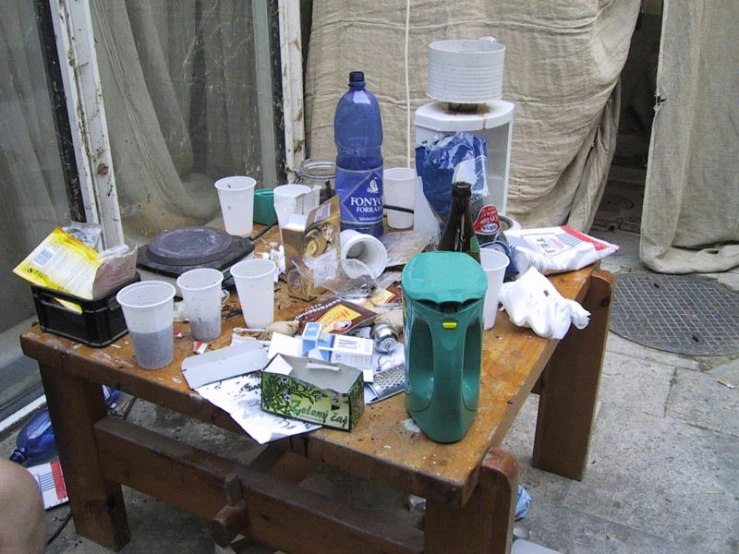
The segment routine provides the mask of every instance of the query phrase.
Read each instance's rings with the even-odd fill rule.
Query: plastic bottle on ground
[[[16,438],[16,448],[10,456],[11,461],[24,465],[34,465],[40,463],[47,462],[58,454],[48,409],[43,409],[33,415],[29,421],[21,428]],[[103,384],[103,389],[106,405],[112,408],[121,392]]]

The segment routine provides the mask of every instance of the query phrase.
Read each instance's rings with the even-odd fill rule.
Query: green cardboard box
[[[262,373],[262,386],[261,407],[265,411],[326,426],[349,431],[354,427],[364,410],[363,379],[361,371],[343,364],[326,362],[309,358],[291,356],[279,354],[272,358]]]

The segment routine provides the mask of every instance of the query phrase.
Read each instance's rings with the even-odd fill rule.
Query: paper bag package
[[[335,196],[304,216],[295,213],[281,229],[283,244],[285,252],[286,276],[289,295],[302,300],[312,300],[326,289],[316,286],[312,280],[301,274],[296,266],[296,260],[305,264],[306,258],[320,259],[322,265],[327,268],[338,268],[340,263],[340,216],[338,196]]]
[[[343,430],[350,431],[356,424],[364,410],[363,381],[362,372],[354,368],[341,364],[328,363],[307,358],[277,354],[262,371],[262,409],[268,412]]]

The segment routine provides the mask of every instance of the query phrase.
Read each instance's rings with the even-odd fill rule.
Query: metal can
[[[485,244],[496,241],[501,240],[505,241],[502,229],[501,221],[496,207],[491,204],[483,204],[483,201],[479,200],[472,205],[472,213],[473,227],[479,243],[481,247]]]
[[[499,215],[495,206],[491,204],[485,204],[482,200],[473,205],[472,212],[473,226],[480,248],[491,248],[500,251],[512,260],[512,254],[510,246],[504,232],[507,224]],[[513,270],[513,267],[506,270],[507,274]]]
[[[383,323],[379,323],[372,328],[371,336],[374,342],[374,346],[377,351],[386,354],[392,352],[397,348],[398,342],[398,335],[389,324]]]

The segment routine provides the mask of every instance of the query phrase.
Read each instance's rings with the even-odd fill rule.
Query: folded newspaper
[[[577,270],[582,268],[618,251],[618,246],[582,233],[566,226],[516,230],[505,231],[505,235],[514,252],[515,260],[522,275],[529,267],[535,267],[541,274],[549,274]]]

